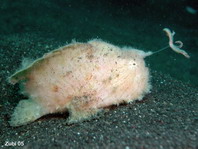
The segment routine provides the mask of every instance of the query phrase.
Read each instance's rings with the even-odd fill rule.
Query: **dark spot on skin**
[[[117,61],[115,61],[115,64],[117,64]]]
[[[117,58],[120,58],[122,56],[117,56]]]
[[[133,65],[136,65],[134,62]]]
[[[78,57],[78,59],[82,59],[82,57]]]
[[[94,55],[92,54],[88,54],[87,57],[90,61],[91,60],[94,58]]]
[[[63,76],[68,76],[73,72],[71,71],[67,71],[65,75]]]
[[[52,89],[54,93],[55,92],[58,92],[59,88],[57,85],[54,85]]]
[[[68,101],[72,100],[73,98],[74,97],[70,95],[68,96],[67,96],[65,100]]]
[[[116,77],[119,77],[119,74],[117,74]]]
[[[85,96],[82,97],[85,99],[87,99],[89,97],[85,95]]]
[[[109,78],[103,80],[102,83],[105,84],[110,83],[110,82],[112,79],[111,75]]]
[[[108,54],[109,53],[105,53],[104,56],[107,56]]]
[[[30,81],[34,80],[34,76],[33,75],[29,75],[27,79],[28,80],[32,80]],[[19,79],[18,77],[17,79]]]
[[[87,80],[85,81],[88,81],[92,79],[93,75],[91,74],[92,75],[87,75],[85,79]]]

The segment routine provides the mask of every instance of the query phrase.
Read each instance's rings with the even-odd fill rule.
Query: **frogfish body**
[[[10,124],[12,126],[18,126],[30,123],[44,115],[51,113],[53,113],[69,111],[68,123],[74,123],[89,119],[101,111],[106,107],[113,105],[118,105],[121,103],[129,103],[135,100],[141,100],[145,94],[149,92],[151,88],[150,81],[150,77],[148,69],[145,65],[144,58],[150,54],[130,47],[125,47],[121,48],[105,42],[104,41],[95,39],[87,42],[88,43],[78,43],[76,42],[62,47],[44,55],[43,57],[36,60],[32,63],[22,68],[9,77],[9,82],[13,84],[20,83],[23,89],[22,92],[29,99],[20,101],[14,111],[11,117]]]

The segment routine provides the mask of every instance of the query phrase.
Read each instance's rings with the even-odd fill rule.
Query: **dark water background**
[[[194,14],[188,12],[185,7],[190,6],[198,10],[198,0],[86,0],[0,0],[0,103],[0,147],[5,147],[5,141],[9,142],[24,141],[25,148],[100,148],[123,148],[127,149],[132,148],[179,148],[198,149],[198,13]],[[114,108],[99,118],[89,121],[69,126],[64,122],[68,114],[47,116],[31,124],[16,128],[10,127],[8,122],[13,111],[20,99],[26,98],[18,93],[19,87],[15,86],[9,85],[6,80],[20,65],[22,58],[26,57],[35,58],[41,57],[45,53],[71,42],[74,39],[80,42],[85,42],[94,38],[99,38],[109,42],[118,46],[131,46],[146,51],[155,51],[168,45],[168,38],[162,30],[166,27],[176,31],[175,40],[181,40],[184,44],[184,48],[192,58],[187,59],[183,56],[176,53],[169,49],[147,58],[146,62],[151,71],[153,88],[151,93],[146,96],[141,102],[135,102],[130,105],[122,105]]]

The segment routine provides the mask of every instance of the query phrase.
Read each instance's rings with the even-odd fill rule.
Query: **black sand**
[[[185,11],[185,6],[189,5],[191,1],[154,1],[144,0],[129,2],[131,1],[105,1],[97,2],[71,1],[51,0],[43,2],[27,0],[28,1],[19,0],[14,2],[10,0],[1,0],[0,11],[0,80],[1,84],[0,89],[0,144],[2,148],[7,148],[4,144],[9,143],[10,148],[15,148],[24,143],[24,148],[127,148],[191,148],[198,149],[198,70],[197,66],[198,62],[198,53],[197,49],[198,45],[198,30],[197,15],[191,15]],[[8,122],[13,111],[19,100],[26,98],[18,93],[19,89],[18,85],[12,86],[6,82],[7,77],[13,73],[19,66],[23,57],[37,58],[41,56],[45,53],[65,44],[75,38],[78,41],[86,41],[93,38],[100,38],[120,46],[127,45],[139,48],[145,50],[149,50],[153,51],[167,45],[167,38],[162,30],[165,26],[176,31],[176,40],[182,40],[184,43],[184,48],[191,55],[191,59],[186,59],[181,55],[175,54],[171,50],[167,50],[146,59],[148,65],[152,71],[152,80],[153,88],[151,93],[145,96],[144,100],[135,102],[129,105],[124,104],[117,107],[111,107],[109,112],[103,114],[99,117],[92,120],[81,123],[70,125],[66,124],[67,113],[46,116],[28,125],[14,128],[9,126]]]

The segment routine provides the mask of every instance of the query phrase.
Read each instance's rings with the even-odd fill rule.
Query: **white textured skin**
[[[19,103],[10,121],[10,125],[17,126],[25,124],[35,120],[44,115],[49,113],[62,112],[68,110],[70,114],[69,122],[77,122],[86,119],[99,112],[104,107],[125,102],[130,102],[136,100],[141,100],[145,94],[149,92],[151,87],[149,80],[149,72],[147,67],[145,67],[144,57],[149,54],[142,51],[131,48],[120,48],[102,41],[100,40],[92,40],[87,43],[74,43],[44,55],[41,62],[40,61],[27,69],[29,71],[22,77],[17,78],[12,77],[9,82],[17,82],[26,79],[28,80],[23,84],[25,89],[23,92],[29,96],[28,101],[32,101],[33,105],[24,104],[24,100]],[[28,118],[30,114],[32,118]],[[21,114],[25,112],[26,110],[26,114]],[[39,110],[35,110],[39,108]]]

